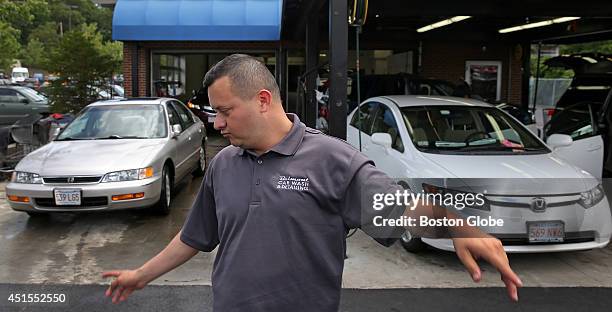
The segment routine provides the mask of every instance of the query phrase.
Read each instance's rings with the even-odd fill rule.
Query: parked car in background
[[[581,54],[565,55],[552,58],[546,61],[547,66],[560,67],[573,70],[575,74],[570,86],[556,104],[550,120],[544,127],[543,136],[547,138],[554,134],[564,134],[570,136],[572,140],[571,146],[562,147],[556,152],[567,160],[586,170],[596,177],[612,176],[612,158],[610,154],[610,149],[612,129],[610,105],[612,98],[612,55],[608,55],[593,53],[585,53]]]
[[[0,125],[12,125],[18,120],[33,114],[40,114],[45,115],[49,114],[49,105],[48,100],[46,97],[32,89],[20,86],[0,86]]]
[[[209,131],[213,130],[213,126],[216,113],[214,109],[210,106],[207,92],[207,88],[201,88],[197,91],[193,90],[193,96],[188,100],[187,105],[192,112],[197,116],[204,122],[206,126]]]
[[[166,98],[141,98],[128,100],[112,100],[93,103],[82,110],[78,115],[54,140],[24,157],[16,166],[11,181],[6,187],[7,200],[14,210],[26,212],[31,215],[60,211],[67,212],[126,209],[149,207],[162,214],[169,213],[172,196],[178,181],[192,173],[202,175],[206,166],[206,133],[204,125],[178,100]]]
[[[347,141],[372,159],[379,168],[391,177],[399,180],[399,184],[415,192],[453,194],[459,190],[485,194],[486,205],[465,208],[457,214],[503,219],[503,226],[482,228],[501,240],[506,252],[543,252],[581,250],[604,247],[609,243],[612,230],[612,218],[609,204],[600,182],[591,175],[558,157],[553,149],[567,143],[568,136],[559,134],[549,138],[548,146],[508,114],[489,104],[477,100],[451,97],[403,96],[382,96],[366,100],[347,117]],[[452,240],[421,238],[406,230],[400,241],[408,251],[418,251],[429,245],[446,250],[453,250]],[[481,185],[469,184],[478,179]]]
[[[28,77],[29,79],[29,72],[27,68],[21,67],[13,67],[11,75],[11,79],[12,83],[19,83],[24,82]]]

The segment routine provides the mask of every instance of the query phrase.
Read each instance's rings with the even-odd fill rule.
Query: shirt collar
[[[297,115],[288,112],[287,116],[292,122],[293,124],[289,132],[279,143],[272,147],[269,151],[273,151],[277,153],[282,155],[289,156],[294,155],[299,147],[303,139],[305,131],[305,125],[301,123]],[[239,155],[244,155],[245,149],[241,148],[238,152]],[[247,152],[252,154],[251,150],[247,150]]]

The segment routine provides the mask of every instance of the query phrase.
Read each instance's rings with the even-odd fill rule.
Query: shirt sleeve
[[[180,237],[181,241],[193,248],[201,251],[210,252],[219,244],[218,229],[212,179],[213,165],[213,161],[206,172],[198,193],[190,211],[189,215],[182,229]]]
[[[377,226],[375,220],[379,221],[382,219],[397,219],[404,215],[406,209],[406,205],[386,206],[381,209],[375,209],[374,204],[374,198],[375,194],[395,194],[397,191],[404,192],[404,189],[380,170],[374,166],[374,163],[358,151],[350,162],[349,173],[350,179],[345,194],[341,211],[345,224],[349,228],[359,228],[379,243],[385,246],[390,246],[402,235],[405,229],[400,226]]]

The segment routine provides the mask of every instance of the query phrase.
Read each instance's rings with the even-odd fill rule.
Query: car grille
[[[99,197],[84,197],[81,201],[81,205],[62,205],[60,206],[56,205],[54,198],[35,198],[36,204],[41,207],[53,207],[58,208],[56,207],[67,208],[77,208],[81,207],[82,208],[87,207],[106,206],[108,203],[108,198],[104,196]]]
[[[550,244],[560,244],[555,242],[549,243],[530,243],[527,235],[521,234],[517,235],[507,234],[509,235],[499,234],[491,234],[500,240],[504,246],[528,245],[533,244],[541,245]],[[591,242],[595,240],[596,235],[594,231],[584,231],[582,232],[566,232],[565,235],[563,244],[576,243]]]
[[[100,176],[75,176],[73,177],[43,177],[43,179],[44,183],[55,184],[69,184],[90,183],[95,183],[99,182],[102,177]]]

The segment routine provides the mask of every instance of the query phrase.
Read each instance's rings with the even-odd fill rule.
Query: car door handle
[[[590,145],[587,149],[587,151],[595,151],[601,149],[602,146],[600,145]]]

